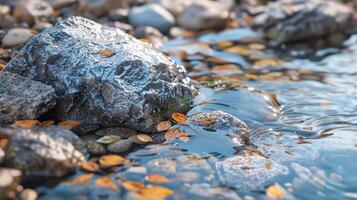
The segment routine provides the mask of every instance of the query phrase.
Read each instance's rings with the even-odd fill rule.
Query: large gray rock
[[[47,128],[37,127],[30,129],[20,129],[8,130],[11,134],[9,139],[9,143],[6,148],[6,164],[12,167],[19,169],[24,172],[25,175],[48,176],[60,177],[72,171],[82,163],[85,159],[84,155],[81,152],[82,143],[78,136],[66,129],[55,126],[52,126]]]
[[[351,8],[335,1],[317,0],[281,0],[262,7],[253,7],[252,10],[264,11],[254,18],[254,24],[263,28],[267,35],[267,37],[274,40],[277,44],[297,41],[313,37],[319,37],[336,33],[348,33],[350,28],[354,27],[353,24],[354,19],[353,12]]]
[[[1,84],[0,91],[0,124],[8,124],[20,119],[35,119],[54,107],[56,103],[56,97],[54,89],[51,86],[22,77],[16,74],[6,72],[2,71],[0,74],[0,80]]]
[[[115,126],[123,126],[142,131],[149,132],[153,129],[153,125],[167,117],[174,111],[186,112],[189,108],[191,101],[196,93],[196,89],[192,86],[183,66],[175,64],[173,60],[151,47],[117,29],[106,27],[84,18],[78,17],[73,17],[59,23],[53,27],[44,31],[29,42],[8,64],[5,70],[16,73],[22,76],[48,84],[53,86],[59,98],[55,111],[56,117],[61,120],[75,120],[80,121],[84,124],[98,124],[106,127]]]
[[[139,7],[134,7],[131,11],[129,15],[129,20],[130,24],[136,27],[145,26],[149,26],[153,27],[157,29],[161,32],[164,33],[168,33],[172,26],[174,25],[175,21],[174,17],[165,9],[159,5],[155,4],[149,4]]]

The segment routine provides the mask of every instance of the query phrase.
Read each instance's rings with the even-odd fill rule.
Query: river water
[[[187,130],[191,140],[149,146],[128,154],[128,158],[133,159],[135,166],[119,168],[113,173],[113,181],[118,181],[122,179],[143,181],[143,169],[148,173],[161,173],[172,181],[163,185],[175,191],[168,199],[268,199],[265,193],[266,187],[275,183],[283,187],[287,194],[286,199],[357,199],[357,51],[357,34],[345,42],[346,48],[341,50],[325,49],[314,53],[318,56],[325,55],[321,58],[312,60],[299,58],[285,60],[283,55],[277,57],[284,63],[277,66],[272,65],[250,69],[251,61],[243,56],[235,55],[217,50],[209,53],[209,57],[217,57],[222,60],[210,59],[214,64],[207,62],[207,50],[215,47],[190,42],[183,45],[181,50],[186,52],[185,61],[177,58],[177,62],[184,62],[194,79],[201,83],[200,94],[195,100],[195,106],[187,115],[202,111],[222,110],[235,116],[247,124],[251,133],[251,139],[265,156],[259,157],[246,161],[237,154],[236,143],[221,133],[196,132]],[[129,199],[133,197],[123,188],[115,191],[96,187],[92,184],[69,186],[63,183],[47,186],[41,186],[36,189],[41,195],[41,199]],[[212,76],[212,70],[221,60],[228,61],[229,67],[217,68],[216,74]],[[262,50],[266,52],[262,57],[272,57],[273,53],[268,50]],[[79,172],[67,179],[68,181],[82,173]],[[175,51],[181,48],[178,41]],[[242,165],[249,165],[250,168],[243,169]]]

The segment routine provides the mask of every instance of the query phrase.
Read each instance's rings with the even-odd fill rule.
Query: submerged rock
[[[54,89],[51,86],[22,77],[18,75],[2,71],[0,74],[0,80],[1,84],[0,91],[0,124],[8,124],[20,119],[35,119],[54,107],[56,103],[56,98]]]
[[[5,70],[16,73],[22,76],[48,84],[53,86],[59,98],[55,111],[56,117],[60,120],[75,120],[80,121],[84,124],[97,124],[105,127],[118,126],[123,126],[141,131],[149,132],[153,129],[153,125],[167,117],[174,111],[186,112],[190,108],[190,104],[197,91],[190,82],[184,67],[176,64],[171,59],[149,46],[128,35],[120,30],[103,26],[85,18],[77,17],[71,17],[44,31],[29,42],[8,64]]]
[[[60,177],[67,174],[77,168],[85,159],[84,155],[80,152],[81,148],[81,142],[78,136],[66,129],[55,126],[52,126],[47,128],[37,127],[30,129],[15,129],[7,131],[10,133],[9,143],[6,148],[6,164],[17,169],[20,169],[25,175],[48,176]]]
[[[292,42],[310,38],[313,37],[319,37],[335,33],[348,33],[354,26],[354,17],[353,10],[349,7],[335,1],[315,0],[281,0],[267,5],[261,8],[260,7],[252,8],[252,10],[257,9],[263,12],[258,15],[254,18],[254,23],[255,25],[263,28],[267,35],[267,37],[279,44],[281,43]]]

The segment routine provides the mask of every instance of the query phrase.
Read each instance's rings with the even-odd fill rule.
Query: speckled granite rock
[[[353,10],[349,7],[335,1],[317,0],[279,0],[281,1],[274,2],[262,7],[253,7],[252,11],[256,10],[263,11],[255,17],[254,22],[255,25],[263,28],[267,35],[267,37],[274,40],[277,44],[297,41],[313,37],[319,37],[335,33],[348,33],[350,28],[353,27]]]
[[[105,127],[118,126],[123,126],[142,131],[149,132],[153,129],[153,125],[167,117],[174,111],[186,112],[190,107],[191,101],[196,94],[196,90],[191,83],[183,66],[177,65],[169,58],[152,47],[141,42],[117,29],[106,27],[84,18],[78,17],[71,17],[44,31],[33,39],[20,51],[18,55],[9,62],[5,70],[16,73],[22,76],[48,84],[53,86],[59,98],[55,111],[59,120],[75,120],[80,121],[84,124],[98,124]]]
[[[11,123],[19,119],[34,119],[40,116],[55,106],[56,102],[56,98],[54,90],[51,86],[25,78],[15,74],[2,71],[0,74],[0,80],[1,84],[0,91],[0,124],[6,124]]]
[[[8,130],[11,134],[6,150],[6,163],[10,166],[21,170],[25,175],[48,176],[60,177],[72,171],[82,163],[85,159],[84,155],[81,152],[81,141],[78,136],[66,129],[55,126],[52,126],[47,128],[37,127],[30,129],[20,129]]]

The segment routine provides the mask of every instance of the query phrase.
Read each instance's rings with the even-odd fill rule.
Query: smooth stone
[[[6,149],[6,163],[14,168],[19,169],[26,175],[30,175],[48,177],[61,177],[75,170],[81,163],[85,161],[85,156],[81,153],[82,149],[78,149],[81,143],[79,137],[69,130],[54,126],[47,127],[49,128],[37,127],[29,129],[14,129],[12,134],[9,139],[9,143]]]
[[[36,200],[38,196],[37,192],[35,190],[29,189],[25,189],[21,192],[20,199],[23,200]]]
[[[132,146],[133,143],[131,141],[127,140],[121,140],[117,141],[108,145],[107,148],[108,151],[112,153],[121,153],[128,152]]]
[[[12,48],[21,45],[26,44],[36,33],[36,32],[30,29],[22,28],[16,28],[9,30],[9,31],[2,40],[2,46],[5,48]]]
[[[97,155],[101,155],[106,154],[107,150],[106,152],[106,148],[105,145],[95,142],[94,142],[90,144],[89,144],[87,148],[87,150],[90,154]]]
[[[53,8],[57,9],[68,6],[72,5],[78,2],[78,0],[44,0],[47,1]]]
[[[86,124],[100,125],[104,127],[122,126],[145,132],[152,132],[155,124],[168,118],[172,112],[186,112],[190,109],[192,100],[197,93],[183,66],[176,64],[173,60],[152,47],[117,29],[103,26],[83,17],[71,17],[42,32],[31,40],[8,64],[4,71],[12,72],[53,86],[58,97],[57,105],[54,110],[55,116],[59,121],[74,120]]]
[[[54,90],[51,86],[19,76],[19,75],[2,71],[0,73],[0,80],[1,84],[0,91],[0,124],[8,124],[21,119],[35,119],[55,107],[56,101],[56,96]]]
[[[8,168],[0,168],[0,199],[14,199],[16,195],[17,189],[20,183],[20,181],[22,174],[20,170]]]
[[[219,29],[225,27],[229,17],[229,11],[223,6],[220,3],[206,0],[201,1],[197,1],[191,4],[184,9],[182,13],[180,13],[177,19],[178,24],[182,27],[189,30],[197,31],[209,29]]]
[[[88,12],[97,16],[102,16],[106,14],[112,9],[121,8],[126,8],[128,5],[128,0],[78,0],[79,2],[79,6],[80,10],[85,11],[83,12]]]
[[[34,29],[40,32],[41,32],[46,29],[49,28],[51,28],[53,25],[51,23],[45,22],[40,22],[36,23],[33,27],[33,29]]]
[[[26,22],[29,24],[34,24],[36,20],[40,19],[41,18],[47,18],[53,15],[54,11],[51,5],[47,2],[43,0],[19,0],[14,3],[14,12],[13,14],[18,20]]]
[[[127,19],[129,14],[129,10],[127,9],[120,8],[118,9],[114,9],[109,11],[109,15],[108,16],[110,20],[117,21],[122,21]]]
[[[134,7],[130,12],[128,17],[129,19],[129,23],[135,27],[145,26],[149,26],[153,27],[157,29],[162,33],[164,34],[168,33],[172,26],[174,25],[175,21],[174,17],[166,10],[162,7],[160,5],[154,4],[150,4],[139,7]]]

